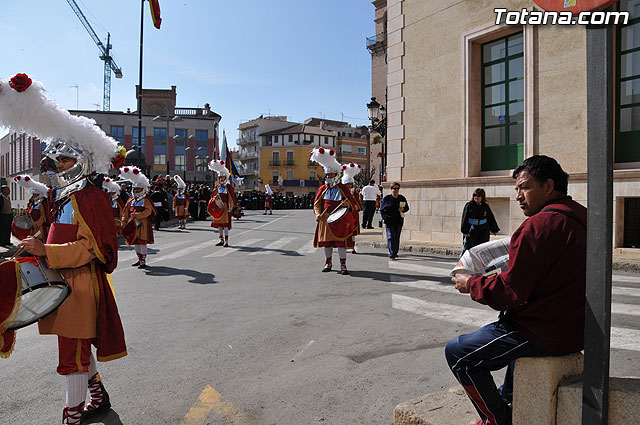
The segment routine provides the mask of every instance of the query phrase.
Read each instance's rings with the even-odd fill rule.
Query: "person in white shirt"
[[[364,187],[361,192],[362,197],[364,202],[363,215],[362,228],[373,229],[372,222],[376,207],[376,201],[381,195],[379,188],[375,184],[375,180],[371,179],[369,185]]]

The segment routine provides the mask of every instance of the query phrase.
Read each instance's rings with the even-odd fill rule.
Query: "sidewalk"
[[[421,241],[401,240],[400,245],[400,251],[449,256],[456,259],[460,256],[461,244],[439,243]],[[640,273],[640,249],[622,248],[615,248],[613,254],[612,270],[616,271],[625,272]],[[361,234],[356,237],[356,245],[373,247],[378,248],[387,248],[385,230],[377,227],[374,229],[361,229]]]

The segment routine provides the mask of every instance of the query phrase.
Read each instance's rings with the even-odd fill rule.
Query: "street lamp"
[[[174,144],[176,140],[184,140],[184,152],[180,155],[184,157],[184,164],[181,164],[183,172],[183,179],[186,183],[186,172],[188,167],[188,163],[187,152],[194,149],[188,146],[188,141],[194,138],[194,136],[190,135],[187,137],[176,134],[174,137]],[[175,154],[176,150],[174,147],[174,154],[177,159],[178,155],[179,154]]]
[[[180,122],[184,120],[179,116],[164,116],[158,115],[151,120],[156,121],[166,121],[167,127],[166,125],[166,129],[165,152],[167,158],[168,156],[168,148],[170,128],[169,127],[170,122]],[[169,162],[167,159],[167,174],[169,174]],[[153,162],[155,167],[155,151],[154,154],[154,160]],[[155,140],[154,143],[155,145]]]
[[[384,139],[384,143],[382,146],[382,154],[380,172],[380,182],[382,183],[386,170],[387,141],[386,136],[386,109],[384,106],[377,102],[375,97],[371,97],[371,102],[367,103],[368,115],[371,122],[370,130],[377,132]]]

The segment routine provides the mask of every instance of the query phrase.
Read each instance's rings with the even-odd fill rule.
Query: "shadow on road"
[[[83,425],[89,425],[93,424],[98,425],[124,425],[120,419],[118,414],[112,409],[111,409],[106,412],[102,414],[99,414],[87,421],[82,421]]]
[[[213,284],[217,283],[213,274],[209,273],[202,273],[195,270],[187,269],[180,269],[164,266],[148,265],[144,273],[149,276],[176,276],[181,275],[191,277],[187,282],[199,284]]]
[[[386,282],[390,282],[390,276],[392,275],[399,278],[404,282],[409,282],[428,279],[429,280],[438,283],[444,287],[447,286],[454,287],[450,277],[408,274],[403,274],[384,272],[380,272],[364,270],[349,270],[349,274],[353,277],[360,278],[366,278],[378,281]]]

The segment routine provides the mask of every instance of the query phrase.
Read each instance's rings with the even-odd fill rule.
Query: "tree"
[[[355,184],[353,185],[357,187],[362,187],[367,186],[372,179],[375,180],[375,174],[376,168],[371,166],[371,169],[364,168],[361,172],[355,175],[354,180]]]

